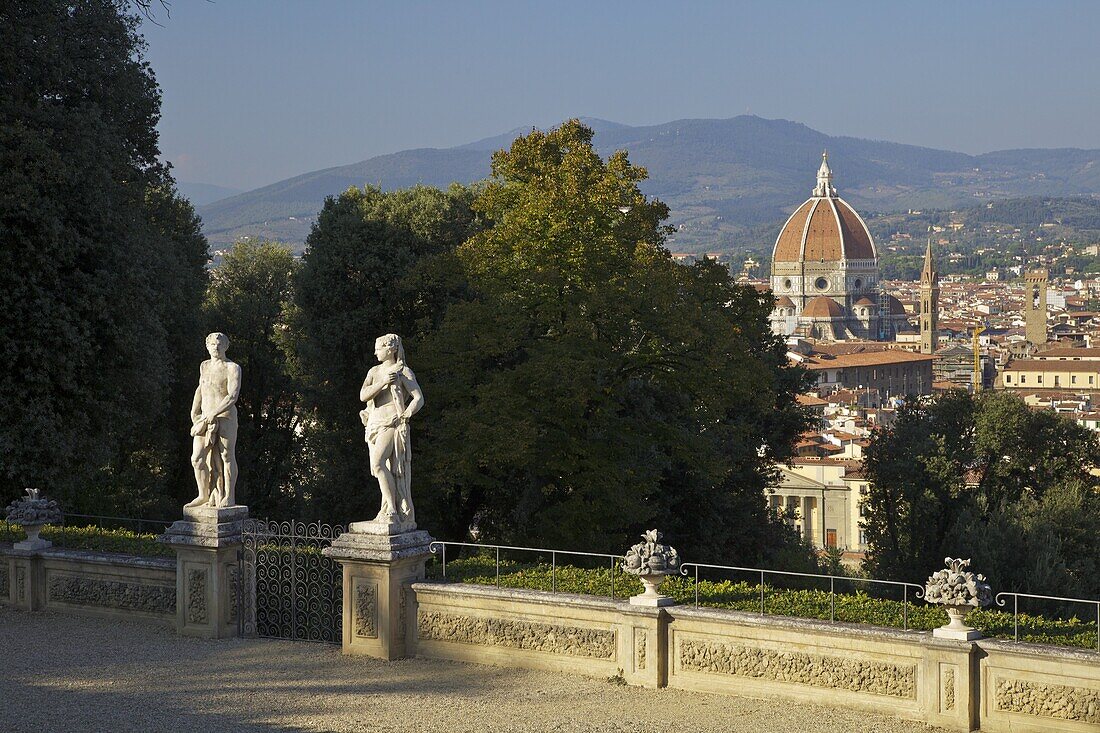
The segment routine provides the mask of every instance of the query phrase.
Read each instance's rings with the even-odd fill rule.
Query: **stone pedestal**
[[[40,550],[31,550],[14,548],[0,557],[0,602],[25,611],[36,611],[44,609],[45,601],[44,574]]]
[[[388,534],[389,525],[372,522],[359,522],[351,525],[351,531],[344,533],[321,552],[342,564],[343,572],[343,653],[360,654],[390,660],[408,656],[410,634],[415,633],[416,621],[415,595],[410,587],[412,583],[424,579],[426,559],[431,555],[429,548],[432,538],[426,531],[411,530],[395,534]]]
[[[972,641],[984,638],[980,630],[965,625],[965,616],[972,608],[968,606],[948,606],[946,610],[949,618],[949,624],[933,629],[933,637],[935,638],[959,641]]]
[[[181,635],[214,638],[234,637],[238,635],[237,598],[240,584],[238,554],[241,544],[242,525],[248,514],[247,506],[232,506],[223,508],[206,507],[184,508],[184,519],[174,522],[158,540],[174,548],[177,556],[177,596],[176,630]]]

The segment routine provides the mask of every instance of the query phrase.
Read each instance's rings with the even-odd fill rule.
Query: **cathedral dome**
[[[900,300],[893,295],[887,294],[886,299],[888,311],[891,316],[899,315],[903,316],[907,315],[906,309]]]
[[[825,296],[817,296],[810,301],[802,312],[802,316],[810,318],[844,318],[844,313],[843,308],[834,300]]]
[[[833,261],[875,259],[877,255],[872,238],[863,220],[853,208],[838,196],[832,184],[832,174],[827,162],[827,155],[823,154],[822,163],[817,175],[818,184],[813,191],[813,196],[801,205],[788,219],[777,238],[773,253],[773,262]]]

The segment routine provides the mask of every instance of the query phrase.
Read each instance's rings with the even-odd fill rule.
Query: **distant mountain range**
[[[642,189],[668,203],[677,232],[668,246],[677,251],[726,251],[763,243],[765,226],[780,220],[810,195],[822,150],[828,149],[838,192],[862,212],[894,212],[917,208],[947,209],[972,206],[983,201],[1024,196],[1063,196],[1100,193],[1100,150],[1064,149],[1030,149],[999,151],[976,156],[896,143],[830,136],[796,122],[741,116],[723,120],[682,120],[654,126],[635,127],[594,119],[584,120],[596,131],[595,142],[602,155],[625,148],[633,163],[647,167],[650,177]],[[530,130],[524,128],[454,148],[408,150],[339,167],[310,172],[277,183],[199,206],[207,235],[216,247],[242,236],[260,236],[302,244],[326,196],[369,183],[392,189],[418,184],[445,186],[454,181],[469,183],[489,176],[489,155]]]
[[[242,193],[241,189],[235,189],[211,184],[182,181],[177,181],[176,185],[179,193],[197,207]]]

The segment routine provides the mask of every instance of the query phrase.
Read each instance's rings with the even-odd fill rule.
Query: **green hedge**
[[[46,526],[41,530],[40,537],[53,543],[60,548],[132,555],[146,557],[174,557],[174,551],[169,547],[156,541],[157,533],[140,533],[124,529],[111,529],[93,526]],[[23,529],[20,525],[0,521],[0,542],[17,542],[27,538]]]
[[[1097,642],[1095,619],[1058,619],[1020,613],[1020,641],[1095,649]],[[852,593],[836,593],[834,620],[902,629],[906,618],[902,601],[874,597],[858,590]],[[764,584],[766,614],[830,620],[830,593],[826,590],[781,588]],[[699,604],[704,606],[759,613],[761,585],[747,582],[700,580],[699,585]],[[556,569],[556,591],[606,597],[611,595],[611,568],[587,569],[559,565]],[[543,563],[524,563],[502,560],[499,581],[500,587],[552,590],[551,565]],[[447,561],[447,581],[486,585],[497,585],[494,558],[479,556]],[[1013,638],[1013,616],[1003,611],[983,610],[969,613],[967,623],[996,638]],[[942,608],[911,599],[908,605],[908,629],[930,630],[947,623],[947,614]],[[683,604],[694,604],[695,586],[693,578],[669,577],[661,590]],[[617,568],[614,574],[615,598],[623,598],[642,592],[641,581]],[[441,564],[436,562],[429,567],[429,577],[442,578]],[[858,579],[842,581],[858,587]]]

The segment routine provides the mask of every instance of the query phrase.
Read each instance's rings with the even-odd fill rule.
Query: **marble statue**
[[[193,449],[191,459],[198,488],[198,496],[184,507],[227,507],[236,505],[235,488],[238,471],[235,452],[238,423],[236,403],[239,395],[241,380],[241,366],[225,358],[230,339],[223,333],[211,333],[206,340],[206,346],[211,358],[201,363],[199,383],[195,393],[191,410]]]
[[[370,456],[371,473],[378,481],[381,493],[381,508],[374,522],[415,526],[414,508],[411,493],[411,449],[409,420],[424,405],[424,396],[411,369],[406,365],[404,351],[400,336],[388,334],[378,338],[375,343],[375,355],[380,363],[369,370],[361,389],[360,399],[369,406],[360,412]]]

